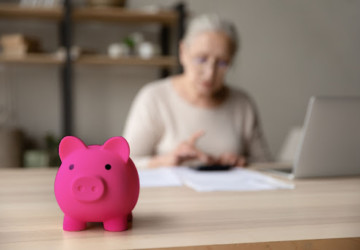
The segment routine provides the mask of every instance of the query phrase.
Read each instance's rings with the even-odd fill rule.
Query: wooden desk
[[[296,181],[295,190],[286,190],[251,192],[224,192],[198,193],[185,187],[159,188],[149,188],[141,190],[139,202],[134,212],[134,222],[131,230],[116,233],[104,231],[100,224],[92,224],[88,230],[80,232],[63,232],[62,227],[63,215],[54,198],[53,185],[56,169],[1,169],[0,174],[0,250],[44,249],[48,250],[63,249],[133,249],[150,248],[233,249],[237,248],[248,249],[360,249],[360,178],[317,179]]]

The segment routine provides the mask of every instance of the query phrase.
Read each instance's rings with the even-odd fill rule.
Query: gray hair
[[[196,36],[203,32],[212,31],[219,31],[224,33],[230,38],[231,42],[231,52],[234,56],[238,48],[238,37],[235,25],[231,22],[227,20],[221,18],[215,14],[207,14],[196,17],[191,20],[189,24],[186,32],[183,39],[184,43],[189,44],[190,40]]]

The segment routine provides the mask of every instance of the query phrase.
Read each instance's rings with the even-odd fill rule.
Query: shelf
[[[94,21],[117,22],[150,23],[161,23],[167,25],[173,25],[177,23],[178,19],[177,13],[173,11],[161,11],[153,13],[137,10],[132,10],[124,8],[108,7],[110,8],[101,8],[79,7],[72,10],[73,21]],[[58,21],[61,20],[63,13],[63,7],[52,8],[54,7],[49,8],[45,7],[41,8],[22,7],[15,4],[0,4],[0,18],[22,19],[26,18],[45,19]]]
[[[1,55],[0,53],[0,63],[7,63],[11,64],[12,63],[17,64],[21,63],[22,64],[54,64],[54,65],[63,63],[63,60],[59,59],[58,59],[52,54],[38,54],[32,53],[34,54],[28,54],[25,56],[18,56],[20,57],[13,56],[9,56]]]
[[[118,58],[114,59],[109,57],[106,55],[81,55],[75,62],[76,64],[83,65],[119,65],[140,66],[144,66],[169,67],[177,67],[177,62],[176,57],[168,56],[162,56],[156,57],[149,59],[144,59],[137,57],[128,57]]]
[[[19,5],[13,4],[0,4],[0,18],[25,19],[23,18],[45,19],[58,21],[62,18],[63,11],[61,7],[55,8],[45,8],[47,7],[42,8],[20,7]]]
[[[162,56],[156,57],[149,59],[144,59],[137,57],[118,58],[116,59],[111,58],[105,55],[83,55],[74,61],[75,64],[84,65],[116,65],[141,66],[166,67],[170,68],[172,67],[176,67],[177,63],[176,57],[166,56]],[[54,64],[54,65],[63,63],[64,61],[55,57],[54,55],[50,54],[37,54],[33,53],[25,56],[20,56],[18,57],[14,56],[10,56],[0,55],[0,63],[17,64]]]
[[[75,21],[94,21],[117,22],[122,22],[145,23],[161,23],[167,25],[172,25],[176,24],[178,20],[178,16],[176,12],[172,11],[161,11],[153,13],[147,12],[145,11],[133,10],[122,8],[77,8],[73,10],[73,17]]]

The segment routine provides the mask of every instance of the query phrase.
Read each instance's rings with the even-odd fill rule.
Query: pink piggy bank
[[[64,214],[63,229],[67,231],[74,231],[85,230],[87,222],[103,222],[104,229],[110,231],[122,231],[127,229],[128,218],[132,218],[132,212],[137,202],[139,194],[139,179],[137,170],[133,162],[129,157],[130,151],[128,143],[123,137],[114,137],[109,139],[102,145],[96,145],[86,146],[79,138],[68,136],[62,139],[59,146],[59,153],[62,163],[56,175],[54,188],[56,200]]]

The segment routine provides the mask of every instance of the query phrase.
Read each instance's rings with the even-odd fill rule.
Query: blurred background
[[[56,150],[59,139],[68,132],[81,138],[88,144],[101,144],[109,137],[121,135],[131,102],[139,89],[147,83],[170,74],[175,74],[179,69],[176,62],[177,44],[182,32],[182,25],[194,15],[205,13],[215,13],[228,18],[236,24],[241,38],[241,48],[227,77],[228,84],[244,89],[250,93],[257,103],[265,134],[272,152],[276,158],[281,152],[285,141],[292,129],[302,125],[309,99],[312,95],[360,95],[360,0],[256,0],[206,0],[180,1],[132,0],[123,1],[89,0],[70,1],[75,18],[67,19],[67,24],[63,23],[62,1],[9,1],[0,0],[0,27],[1,45],[0,68],[0,167],[21,166],[57,165]],[[112,17],[122,7],[134,14],[143,13],[154,16],[141,21],[142,15],[135,15],[126,19]],[[64,90],[64,71],[71,75],[70,90]],[[70,32],[71,49],[65,47],[64,32]],[[177,18],[176,5],[184,8],[185,18]],[[64,66],[68,55],[73,58],[71,65]],[[30,8],[34,12],[20,12]],[[70,29],[64,31],[64,25],[69,25]],[[70,105],[63,107],[67,100]],[[131,58],[141,58],[135,61]]]

